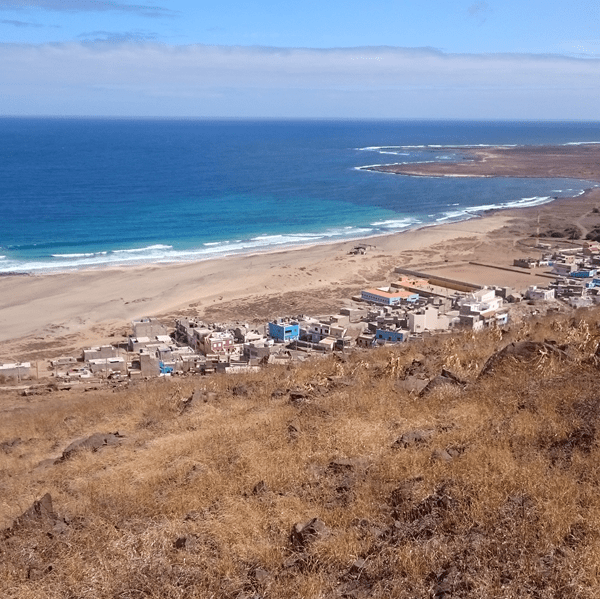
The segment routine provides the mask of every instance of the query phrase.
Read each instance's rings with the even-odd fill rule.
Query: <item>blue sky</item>
[[[446,0],[311,1],[283,2],[224,0],[209,4],[181,0],[141,2],[89,0],[0,0],[0,114],[94,115],[119,116],[431,118],[600,119],[600,3],[584,1]]]

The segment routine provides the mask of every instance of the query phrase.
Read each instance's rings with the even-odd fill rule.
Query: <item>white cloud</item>
[[[208,46],[199,45],[172,47],[156,44],[125,44],[89,43],[81,44],[53,44],[38,46],[0,45],[0,78],[3,82],[0,109],[1,114],[53,114],[185,116],[330,117],[600,119],[600,60],[547,55],[450,55],[431,49],[372,48],[308,49]]]
[[[121,2],[97,0],[0,0],[0,10],[12,10],[28,8],[41,8],[47,10],[66,12],[90,12],[117,11],[134,13],[149,17],[156,17],[173,16],[179,13],[175,11],[163,7],[143,4],[132,4]]]

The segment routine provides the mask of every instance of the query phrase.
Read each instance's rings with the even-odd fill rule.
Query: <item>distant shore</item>
[[[364,287],[388,283],[396,278],[394,269],[399,266],[430,271],[481,284],[497,284],[524,288],[531,284],[546,285],[548,280],[527,272],[523,274],[474,266],[470,262],[504,265],[512,263],[514,257],[540,254],[530,246],[539,226],[543,232],[578,228],[583,236],[600,223],[600,188],[595,188],[576,198],[566,198],[536,207],[492,211],[478,218],[366,239],[372,246],[365,255],[348,255],[357,240],[309,246],[294,249],[175,264],[137,266],[78,271],[51,275],[0,278],[0,340],[4,343],[0,359],[40,359],[75,351],[83,346],[120,340],[128,333],[131,319],[155,315],[170,323],[179,315],[197,315],[209,321],[263,323],[269,318],[281,315],[332,313],[349,301],[350,297]]]
[[[592,181],[600,181],[600,144],[594,143],[539,146],[501,146],[458,148],[462,154],[469,156],[469,160],[444,162],[434,161],[411,163],[372,165],[361,168],[366,170],[412,176],[443,177],[479,177],[556,178],[568,178]]]

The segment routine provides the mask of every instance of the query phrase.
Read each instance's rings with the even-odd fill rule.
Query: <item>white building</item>
[[[528,299],[535,300],[549,300],[555,298],[555,289],[538,288],[534,284],[527,289],[526,296]]]

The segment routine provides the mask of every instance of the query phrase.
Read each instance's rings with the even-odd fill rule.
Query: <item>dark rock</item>
[[[355,381],[349,377],[337,376],[331,376],[327,378],[329,382],[336,386],[344,387],[348,387],[354,385]]]
[[[392,446],[394,448],[407,448],[411,446],[426,444],[434,435],[436,431],[430,430],[414,430],[403,434],[400,438],[398,438]]]
[[[329,471],[338,474],[355,470],[359,465],[362,465],[361,461],[357,459],[345,458],[338,458],[331,461],[326,469]]]
[[[41,499],[34,502],[18,519],[19,523],[23,524],[29,521],[36,520],[42,520],[44,519],[54,521],[57,517],[53,507],[52,499],[50,494],[46,493]]]
[[[271,398],[273,399],[277,399],[282,397],[286,395],[288,392],[287,390],[279,388],[280,389],[275,389],[271,394]]]
[[[291,542],[294,548],[298,550],[303,550],[312,542],[327,535],[329,531],[325,523],[317,518],[314,518],[304,524],[300,523],[295,524],[292,530],[290,537]]]
[[[300,427],[298,423],[290,423],[287,428],[288,433],[291,439],[294,440],[298,437],[301,431]]]
[[[419,395],[421,397],[425,396],[435,389],[444,386],[449,385],[464,388],[467,384],[458,377],[446,369],[442,369],[441,374],[431,379],[428,383],[422,390]]]
[[[253,488],[252,493],[254,495],[261,495],[267,493],[269,490],[267,485],[264,481],[260,480]]]
[[[192,534],[179,537],[173,542],[173,548],[180,550],[193,551],[197,549],[198,539],[197,535]]]
[[[8,453],[13,452],[11,451],[22,443],[22,442],[21,438],[14,438],[14,439],[0,443],[0,451],[5,452],[3,453]]]
[[[87,449],[95,452],[105,447],[119,445],[123,436],[117,432],[113,433],[95,433],[89,437],[77,440],[70,444],[63,452],[61,457],[58,461],[63,461],[73,456],[76,452]]]
[[[310,398],[310,394],[301,389],[291,389],[289,392],[289,397],[291,402],[295,404],[299,404],[307,402]]]
[[[31,527],[45,531],[51,538],[55,535],[64,534],[68,529],[69,525],[68,521],[58,516],[54,510],[51,495],[47,492],[41,499],[34,501],[32,505],[20,516],[16,518],[11,527],[3,531],[3,537],[7,539],[21,529]]]
[[[29,567],[27,573],[27,579],[33,581],[40,580],[48,574],[53,570],[53,565],[50,564],[42,566],[34,567]]]
[[[238,385],[232,388],[232,395],[240,397],[244,396],[248,396],[250,392],[248,386],[244,385]]]
[[[499,364],[508,359],[520,362],[531,362],[537,359],[548,357],[553,357],[559,360],[564,360],[568,359],[567,353],[562,349],[551,343],[544,342],[524,341],[510,343],[501,350],[493,354],[488,359],[480,372],[479,377],[484,376],[493,371]]]
[[[358,574],[363,571],[366,565],[366,560],[361,558],[359,558],[354,562],[350,568],[350,573],[353,574]]]
[[[455,590],[459,582],[459,574],[456,567],[450,567],[445,569],[437,576],[433,591],[433,595],[434,599],[451,599]]]
[[[390,502],[393,507],[397,508],[412,502],[416,487],[420,486],[423,481],[423,477],[413,477],[415,478],[408,479],[402,482],[397,488],[392,491],[390,498]]]
[[[176,539],[173,543],[173,547],[177,549],[183,549],[186,547],[187,541],[187,537],[183,536],[185,537],[180,537]]]

